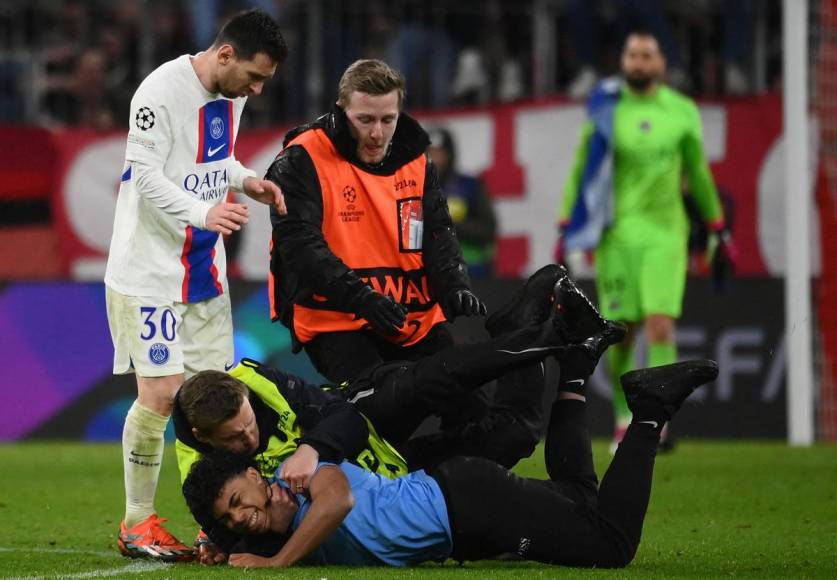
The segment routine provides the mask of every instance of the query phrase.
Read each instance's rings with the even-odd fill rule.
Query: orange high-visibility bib
[[[424,268],[422,248],[423,224],[422,198],[424,194],[426,159],[423,154],[398,169],[393,175],[381,176],[368,173],[344,160],[322,129],[313,129],[302,133],[288,144],[304,147],[314,163],[322,191],[323,211],[322,233],[331,251],[375,290],[391,297],[408,309],[407,319],[399,334],[386,340],[407,346],[420,341],[434,325],[445,320],[440,307],[430,295],[428,281]],[[361,330],[367,323],[365,319],[356,319],[354,314],[331,310],[323,297],[323,307],[293,305],[294,332],[301,342],[308,342],[320,333]]]

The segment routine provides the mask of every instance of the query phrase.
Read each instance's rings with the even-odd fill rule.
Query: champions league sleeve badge
[[[155,123],[155,114],[149,107],[143,106],[138,109],[135,118],[135,123],[138,128],[144,131],[151,129]]]
[[[170,352],[167,346],[161,343],[154,343],[149,349],[149,358],[152,363],[156,365],[163,365],[169,360]]]

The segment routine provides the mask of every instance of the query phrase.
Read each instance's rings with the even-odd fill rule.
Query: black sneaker
[[[625,337],[627,329],[622,323],[606,320],[604,330],[578,344],[568,345],[565,351],[555,357],[561,366],[561,381],[567,378],[572,380],[587,379],[594,371],[602,355],[609,346],[621,342]]]
[[[708,359],[701,359],[681,362],[663,366],[636,370],[623,374],[620,380],[626,397],[628,407],[635,413],[635,403],[644,397],[658,398],[663,404],[667,419],[671,420],[689,395],[698,387],[715,379],[718,374],[718,366],[715,361]]]
[[[623,341],[627,333],[627,327],[623,324],[619,322],[610,320],[604,320],[605,325],[604,329],[584,341],[582,344],[597,361],[605,351],[611,346]]]
[[[563,276],[558,280],[553,290],[554,303],[553,324],[568,344],[578,344],[603,332],[607,328],[607,324],[596,308],[588,298],[568,276]]]
[[[528,278],[524,285],[509,302],[488,317],[484,325],[490,336],[494,337],[529,325],[541,323],[549,317],[552,300],[553,289],[558,280],[568,275],[566,269],[559,265],[551,264],[541,268]]]

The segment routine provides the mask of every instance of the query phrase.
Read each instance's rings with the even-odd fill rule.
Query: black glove
[[[487,307],[468,289],[457,289],[449,292],[445,296],[440,304],[445,315],[448,321],[453,321],[458,315],[471,316],[478,315],[485,316],[487,313]]]
[[[405,307],[397,303],[389,297],[381,294],[366,286],[353,302],[352,307],[357,316],[366,319],[373,330],[379,333],[393,336],[398,334],[400,327],[405,324],[407,311]]]

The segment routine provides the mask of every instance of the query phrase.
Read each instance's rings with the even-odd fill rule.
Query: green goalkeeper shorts
[[[600,310],[603,316],[609,319],[631,322],[640,322],[651,314],[662,314],[677,318],[681,313],[686,278],[688,254],[686,240],[681,244],[668,242],[641,247],[634,247],[604,239],[595,252],[596,283]]]

